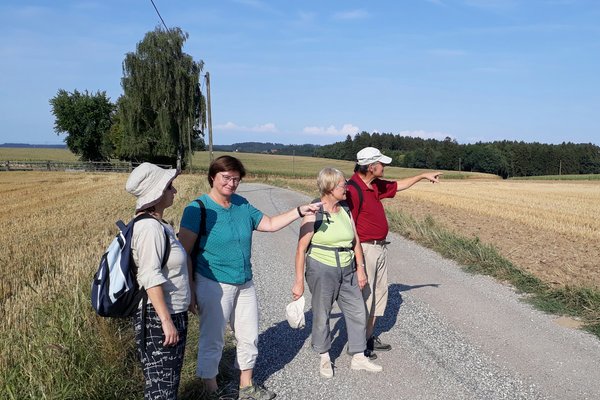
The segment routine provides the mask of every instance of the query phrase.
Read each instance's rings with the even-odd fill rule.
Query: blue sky
[[[212,118],[215,145],[247,141],[328,144],[364,130],[441,139],[449,136],[461,143],[507,139],[551,143],[566,141],[600,143],[600,0],[424,0],[366,1],[154,0],[168,27],[179,26],[190,35],[184,50],[198,60],[203,60],[211,78]],[[64,136],[53,133],[54,119],[48,102],[59,90],[105,90],[113,102],[123,93],[120,84],[124,55],[133,50],[142,37],[161,23],[150,0],[47,1],[3,0],[0,6],[0,142],[62,143]]]

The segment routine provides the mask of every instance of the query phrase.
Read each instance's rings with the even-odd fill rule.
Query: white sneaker
[[[351,370],[365,370],[371,372],[381,372],[383,369],[383,367],[370,361],[363,353],[357,353],[352,357],[351,362]]]
[[[320,363],[320,375],[325,378],[332,378],[334,374],[331,361],[329,360],[321,360]]]

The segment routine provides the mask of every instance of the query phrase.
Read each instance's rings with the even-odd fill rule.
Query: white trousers
[[[201,378],[208,379],[216,377],[223,350],[225,329],[228,322],[235,335],[237,343],[235,366],[241,370],[253,369],[258,355],[258,308],[256,291],[252,280],[242,285],[234,285],[217,282],[195,273],[195,289],[199,312],[199,337],[196,375]]]

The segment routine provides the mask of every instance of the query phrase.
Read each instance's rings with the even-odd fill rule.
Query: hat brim
[[[384,164],[390,164],[392,161],[393,160],[389,157],[384,155],[382,155],[380,159],[378,161]]]

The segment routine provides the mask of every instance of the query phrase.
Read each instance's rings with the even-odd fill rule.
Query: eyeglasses
[[[347,185],[347,181],[345,181],[342,185],[338,184],[338,185],[335,186],[342,189],[346,189]]]
[[[242,178],[240,177],[236,177],[228,175],[222,174],[221,172],[221,175],[220,175],[225,184],[227,184],[231,182],[233,182],[234,185],[238,185],[241,181]]]

